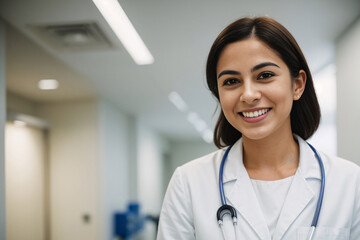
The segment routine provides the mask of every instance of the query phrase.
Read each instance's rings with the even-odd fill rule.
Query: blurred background
[[[96,240],[121,239],[119,232],[130,228],[131,232],[124,239],[155,239],[156,225],[166,187],[175,168],[190,160],[216,150],[212,142],[212,133],[217,117],[217,103],[206,86],[205,71],[206,58],[213,41],[223,28],[238,18],[246,16],[269,16],[283,24],[296,38],[306,57],[312,72],[322,110],[322,119],[319,131],[309,140],[320,150],[360,163],[359,133],[360,109],[359,79],[360,59],[360,0],[306,0],[302,1],[232,0],[225,1],[205,0],[190,1],[156,0],[31,0],[0,0],[0,240],[17,240],[77,240],[81,239]],[[116,28],[127,22],[132,24],[128,29],[136,29],[134,37],[126,30]],[[133,222],[129,225],[129,215]]]

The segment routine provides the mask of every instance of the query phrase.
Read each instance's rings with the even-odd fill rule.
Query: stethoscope
[[[223,173],[224,165],[226,161],[228,154],[232,147],[233,146],[229,146],[225,152],[221,162],[219,173],[219,185],[220,195],[222,206],[218,209],[217,213],[217,217],[218,223],[221,229],[224,240],[226,240],[225,235],[223,228],[223,217],[228,214],[231,216],[233,223],[235,235],[235,239],[237,239],[237,233],[236,229],[237,221],[237,214],[235,208],[227,204],[223,187]],[[323,163],[321,158],[314,147],[311,144],[307,143],[314,153],[319,164],[321,175],[321,181],[320,192],[314,216],[312,221],[311,228],[308,235],[308,240],[312,240],[315,229],[316,228],[322,204],[324,192],[325,184],[325,172]]]

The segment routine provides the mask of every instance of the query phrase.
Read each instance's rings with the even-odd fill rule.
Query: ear
[[[298,75],[299,76],[295,77],[293,84],[293,100],[296,101],[300,99],[302,94],[303,94],[305,87],[307,78],[306,73],[304,70],[300,70]]]

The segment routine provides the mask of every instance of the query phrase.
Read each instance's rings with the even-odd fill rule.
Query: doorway
[[[47,194],[47,175],[46,146],[46,134],[45,130],[11,122],[7,122],[5,129],[5,151],[6,211],[6,224],[7,240],[20,240],[24,239],[31,240],[47,240],[48,227]]]

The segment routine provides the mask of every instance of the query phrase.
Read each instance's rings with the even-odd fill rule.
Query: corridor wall
[[[336,45],[336,67],[337,89],[337,119],[338,155],[342,157],[353,161],[360,165],[360,153],[359,142],[360,128],[359,124],[360,120],[360,110],[358,105],[360,101],[359,88],[360,90],[360,83],[358,75],[358,71],[360,67],[360,16],[338,39]]]

